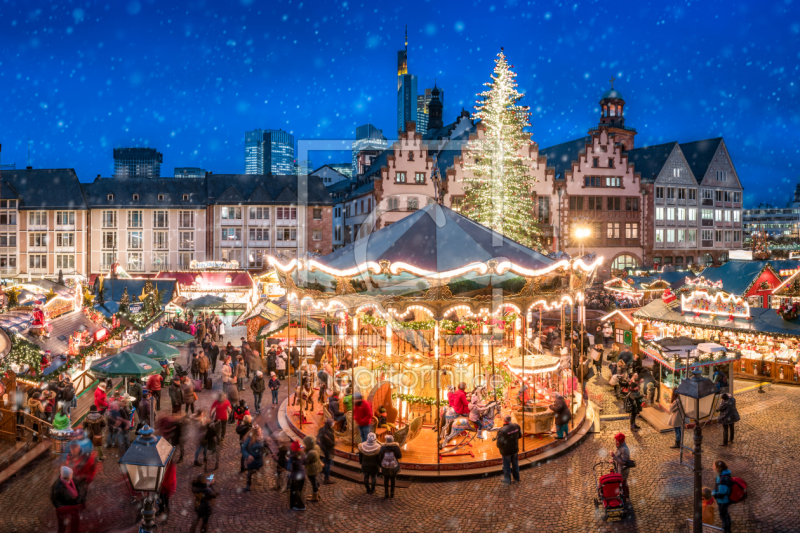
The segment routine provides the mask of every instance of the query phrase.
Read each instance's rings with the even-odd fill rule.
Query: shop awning
[[[262,339],[268,337],[277,333],[288,327],[289,323],[288,317],[284,316],[279,319],[272,322],[262,327],[257,336],[258,339]],[[324,328],[320,322],[311,318],[307,318],[307,328],[310,333],[317,335],[322,335]],[[292,322],[296,322],[294,319]]]

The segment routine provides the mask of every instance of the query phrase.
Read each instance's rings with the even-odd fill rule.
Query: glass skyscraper
[[[399,82],[400,82],[397,95],[397,125],[398,131],[406,131],[406,123],[409,121],[417,122],[418,115],[417,110],[418,106],[417,99],[417,75],[405,74],[400,77]]]
[[[115,168],[115,177],[139,178],[160,178],[160,164],[163,163],[163,155],[155,149],[151,148],[140,148],[114,148],[113,153]]]
[[[417,133],[425,134],[428,128],[429,116],[428,105],[432,97],[431,94],[433,88],[426,88],[424,94],[418,95],[417,102]],[[443,90],[439,89],[439,100],[443,103]]]
[[[294,156],[294,136],[282,130],[263,130],[257,129],[245,133],[245,174],[252,174],[295,175]]]
[[[174,172],[174,178],[198,178],[205,177],[206,170],[198,167],[175,167]]]
[[[365,124],[356,128],[356,139],[352,144],[352,173],[355,173],[358,167],[357,162],[358,153],[363,150],[383,150],[387,148],[387,140],[380,129],[371,124]]]

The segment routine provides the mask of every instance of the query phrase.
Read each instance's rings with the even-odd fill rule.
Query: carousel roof
[[[385,260],[391,263],[404,263],[429,272],[450,272],[475,262],[485,263],[491,259],[506,260],[520,267],[532,270],[542,270],[555,265],[557,261],[524,246],[443,206],[431,204],[411,215],[371,234],[328,255],[318,258],[316,262],[331,269],[344,271],[356,268],[369,262],[378,263]]]

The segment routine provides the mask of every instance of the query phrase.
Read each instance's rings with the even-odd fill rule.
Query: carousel
[[[323,325],[326,348],[314,364],[320,373],[307,372],[299,383],[290,377],[289,389],[294,393],[281,408],[280,424],[296,436],[315,435],[327,418],[334,421],[337,460],[357,461],[360,433],[353,421],[353,402],[368,401],[373,415],[369,429],[382,441],[390,434],[403,448],[402,469],[421,472],[469,471],[503,464],[493,437],[508,414],[523,428],[520,459],[533,458],[555,445],[552,404],[558,394],[565,398],[573,414],[570,433],[585,432],[591,424],[591,408],[583,403],[568,362],[542,352],[525,335],[533,311],[582,307],[585,287],[591,284],[600,258],[554,259],[524,247],[436,203],[324,257],[293,259],[286,263],[269,258],[287,292],[288,316],[302,331],[311,320]]]

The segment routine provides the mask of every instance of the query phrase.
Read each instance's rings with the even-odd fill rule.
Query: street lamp
[[[700,421],[710,417],[714,409],[717,391],[714,383],[709,379],[701,376],[700,370],[696,368],[692,372],[692,377],[682,381],[675,391],[679,396],[682,413],[694,421],[694,480],[693,533],[702,533],[703,526],[702,519],[702,467],[701,454],[702,432]]]
[[[138,433],[139,437],[133,442],[119,462],[122,473],[127,477],[134,491],[146,492],[142,513],[144,520],[139,532],[152,532],[156,525],[154,520],[155,514],[153,507],[153,501],[161,486],[166,468],[174,452],[174,447],[161,437],[153,435],[154,430],[145,424]]]
[[[583,245],[585,239],[591,236],[591,228],[584,226],[580,226],[575,229],[575,237],[577,238],[579,245],[579,257],[583,257]]]

